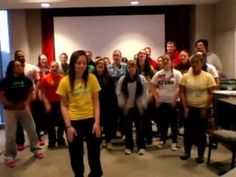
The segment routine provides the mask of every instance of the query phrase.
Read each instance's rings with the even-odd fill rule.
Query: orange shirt
[[[45,95],[49,102],[58,102],[60,101],[60,97],[57,93],[56,95],[56,91],[58,87],[59,83],[63,76],[62,74],[58,74],[55,76],[54,76],[50,73],[46,75],[42,78],[40,86],[40,90],[41,89],[44,91]]]

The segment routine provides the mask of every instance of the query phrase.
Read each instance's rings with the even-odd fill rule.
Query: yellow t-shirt
[[[70,120],[80,120],[89,118],[94,117],[94,112],[93,101],[92,97],[93,93],[99,92],[101,89],[97,79],[95,75],[91,74],[89,74],[88,79],[87,85],[86,89],[82,79],[78,80],[78,78],[75,82],[74,90],[72,92],[71,90],[69,81],[69,77],[68,75],[63,78],[60,82],[57,90],[56,93],[61,96],[65,96],[68,97],[68,108],[69,116]]]
[[[184,74],[179,84],[185,87],[186,87],[186,98],[189,106],[198,107],[206,107],[207,103],[208,93],[208,88],[210,88],[216,86],[216,83],[212,75],[204,71],[200,71],[202,72],[198,75],[193,75],[191,71],[187,72],[189,73]]]

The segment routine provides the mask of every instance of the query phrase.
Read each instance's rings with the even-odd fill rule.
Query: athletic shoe
[[[172,151],[176,151],[177,149],[177,144],[176,143],[172,143],[171,148]]]
[[[139,149],[138,154],[140,155],[144,155],[146,151],[144,150],[146,149]]]
[[[131,155],[132,153],[133,152],[129,149],[125,149],[124,153],[126,154],[124,155]]]
[[[5,160],[5,165],[10,168],[12,168],[16,167],[16,161],[14,160]]]
[[[19,151],[23,151],[25,148],[24,144],[18,144],[16,145],[17,147],[18,152]]]

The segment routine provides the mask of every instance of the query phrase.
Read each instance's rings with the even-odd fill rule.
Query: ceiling
[[[37,8],[41,8],[40,4],[43,2],[47,2],[51,4],[51,8],[58,8],[79,7],[102,7],[123,6],[131,6],[130,3],[133,0],[0,0],[0,9],[22,9]],[[202,4],[210,4],[215,2],[219,0],[139,0],[140,3],[139,6],[161,5],[183,5]]]

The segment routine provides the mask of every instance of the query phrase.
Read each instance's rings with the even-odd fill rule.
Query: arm
[[[159,95],[156,89],[157,89],[157,86],[155,84],[151,83],[150,84],[150,91],[151,95],[155,100],[156,106],[159,107],[160,105]]]
[[[60,104],[61,110],[65,124],[67,136],[69,142],[72,142],[74,138],[74,136],[77,136],[77,133],[73,126],[72,127],[71,122],[69,118],[68,107],[68,100],[66,96],[61,96],[61,100]]]
[[[179,97],[179,86],[177,83],[177,85],[174,92],[175,92],[174,95],[172,105],[174,108],[176,105],[176,103]]]
[[[100,112],[99,97],[99,92],[95,92],[94,94],[93,92],[92,98],[93,100],[94,114],[95,121],[93,127],[93,133],[97,136],[95,137],[100,137],[101,133],[100,122]]]
[[[175,107],[178,99],[180,97],[180,93],[179,84],[182,78],[182,74],[178,71],[179,72],[175,71],[173,71],[177,73],[175,74],[176,80],[176,87],[174,91],[174,95],[173,99],[172,106]]]
[[[5,92],[1,90],[0,93],[0,101],[1,101],[3,105],[10,106],[12,105],[12,103],[6,99],[5,94]]]
[[[212,104],[213,98],[213,94],[212,93],[215,88],[216,87],[211,87],[207,89],[208,93],[207,102],[207,107],[208,107]]]
[[[184,117],[187,118],[189,110],[188,105],[187,99],[186,96],[186,87],[181,85],[180,86],[180,95],[184,110]]]
[[[46,112],[50,112],[51,110],[51,105],[45,94],[45,89],[43,88],[39,89],[41,90],[41,97],[45,107],[46,111]]]
[[[186,95],[186,87],[185,87],[181,85],[180,86],[180,95],[182,103],[184,108],[187,108],[188,105]]]

